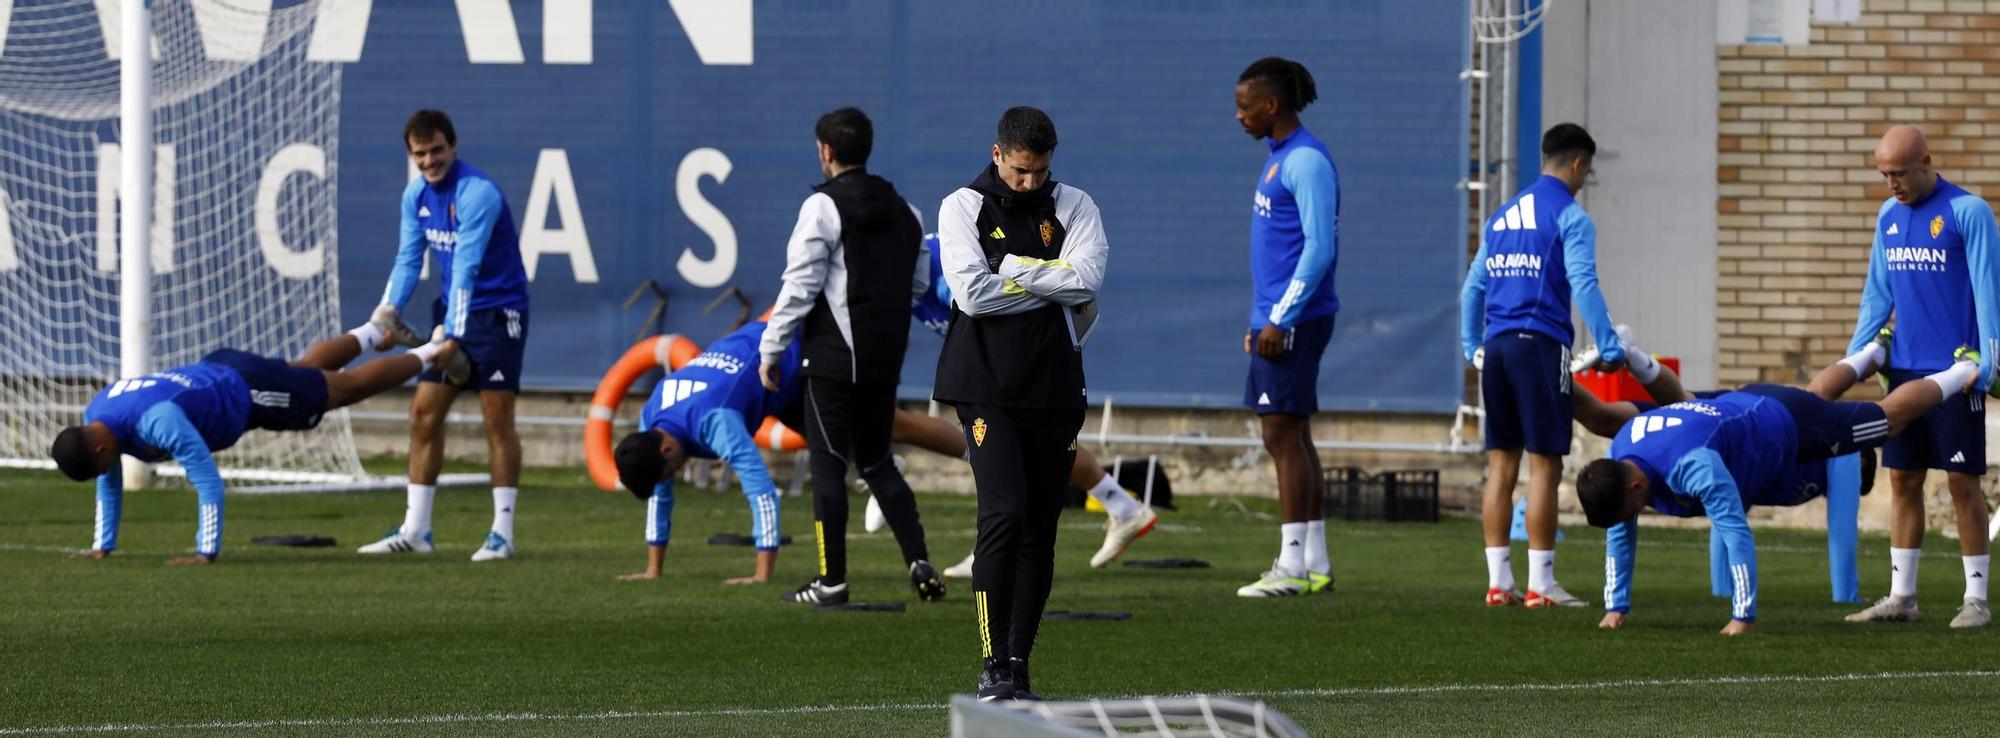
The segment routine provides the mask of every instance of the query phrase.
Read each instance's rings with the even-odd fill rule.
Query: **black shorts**
[[[324,372],[317,368],[292,366],[286,361],[231,349],[219,349],[204,356],[200,362],[229,367],[244,379],[250,390],[251,404],[247,428],[283,431],[307,430],[317,426],[328,406],[329,392]]]

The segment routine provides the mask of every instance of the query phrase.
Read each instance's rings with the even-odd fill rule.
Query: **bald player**
[[[1983,357],[1974,390],[1936,407],[1882,447],[1882,465],[1890,469],[1892,582],[1889,595],[1847,619],[1852,622],[1917,620],[1916,580],[1925,519],[1923,485],[1929,469],[1944,469],[1955,509],[1966,585],[1961,610],[1951,624],[1954,628],[1983,627],[1990,621],[1986,580],[1989,575],[1987,513],[1980,481],[1986,465],[1983,402],[1993,380],[1993,356],[2000,352],[2000,306],[1994,298],[2000,270],[1994,254],[1995,218],[1986,201],[1936,174],[1923,134],[1915,126],[1897,125],[1884,134],[1873,156],[1891,196],[1879,209],[1857,324],[1847,353],[1855,354],[1871,346],[1893,316],[1897,324],[1883,373],[1892,389],[1948,367],[1954,346],[1974,346]]]

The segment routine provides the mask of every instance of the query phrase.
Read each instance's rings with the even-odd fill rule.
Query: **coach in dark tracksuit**
[[[978,500],[978,535],[973,576],[983,664],[978,686],[980,699],[1038,699],[1029,688],[1027,663],[1051,585],[1057,523],[1086,403],[1081,347],[1096,316],[1094,304],[1109,254],[1098,210],[1084,191],[1050,181],[1049,168],[1058,137],[1049,116],[1034,108],[1016,107],[1002,114],[990,165],[969,185],[944,199],[937,224],[943,275],[952,290],[954,308],[934,384],[934,399],[954,405],[968,437]]]
[[[804,430],[809,446],[820,568],[817,577],[783,598],[807,604],[837,604],[847,602],[845,532],[848,510],[846,472],[851,462],[882,506],[901,547],[914,589],[923,600],[937,600],[945,595],[943,580],[929,561],[913,494],[894,463],[889,448],[897,388],[908,337],[913,297],[928,291],[928,259],[921,218],[888,181],[864,170],[872,147],[872,123],[861,110],[845,107],[822,116],[815,128],[822,171],[827,178],[803,204],[789,243],[783,283],[760,344],[760,374],[767,388],[776,389],[779,362],[796,332],[802,347],[801,373],[806,377]]]

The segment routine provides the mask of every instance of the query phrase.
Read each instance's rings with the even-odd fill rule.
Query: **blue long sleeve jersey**
[[[1572,305],[1581,313],[1605,361],[1615,363],[1623,360],[1623,349],[1599,287],[1595,264],[1595,226],[1560,178],[1544,175],[1493,214],[1482,230],[1481,245],[1468,271],[1461,293],[1461,345],[1467,362],[1482,343],[1506,331],[1526,331],[1552,338],[1567,346],[1573,344]]]
[[[1855,332],[1847,353],[1859,351],[1894,315],[1898,320],[1887,366],[1892,368],[1927,373],[1948,369],[1955,349],[1961,345],[1976,346],[1982,355],[1979,389],[1984,390],[1993,381],[1994,357],[2000,350],[2000,304],[1994,292],[2000,281],[2000,256],[1995,255],[1995,216],[1986,201],[1940,177],[1931,193],[1914,204],[1904,205],[1891,198],[1879,210]]]
[[[470,311],[507,308],[524,310],[528,305],[527,280],[511,210],[497,184],[480,170],[461,160],[454,162],[442,181],[434,186],[420,176],[410,181],[402,197],[399,249],[381,302],[403,311],[421,277],[426,248],[443,281],[444,326],[448,337],[462,337]]]
[[[1659,512],[1678,517],[1709,517],[1713,534],[1723,541],[1734,586],[1732,618],[1754,622],[1758,581],[1754,541],[1744,513],[1752,506],[1798,504],[1803,486],[1801,477],[1814,467],[1796,462],[1797,426],[1777,400],[1733,391],[1713,398],[1681,402],[1641,414],[1627,423],[1614,438],[1608,458],[1635,463],[1646,476],[1650,492],[1649,505]],[[1627,612],[1638,531],[1633,520],[1615,525],[1607,534],[1605,599],[1607,612]]]
[[[117,381],[99,392],[85,408],[84,423],[102,422],[117,439],[121,452],[149,463],[171,457],[181,465],[198,494],[197,553],[212,558],[219,553],[222,525],[223,483],[211,454],[233,445],[247,428],[251,393],[240,375],[226,367],[199,363],[140,377]],[[97,478],[95,534],[91,548],[108,552],[116,549],[122,510],[122,471],[115,468]]]
[[[779,496],[752,435],[766,416],[794,402],[802,390],[798,342],[794,339],[780,359],[780,392],[767,392],[756,373],[760,364],[759,345],[766,323],[754,320],[714,343],[683,367],[658,382],[641,414],[642,429],[663,431],[675,438],[692,457],[726,460],[737,474],[752,512],[752,533],[759,551],[775,551],[778,546]],[[674,478],[668,477],[659,482],[649,503],[646,536],[649,544],[662,547],[670,541]]]
[[[1250,238],[1253,302],[1248,324],[1253,331],[1270,324],[1288,330],[1300,321],[1332,315],[1340,309],[1335,290],[1340,202],[1337,171],[1324,144],[1303,126],[1284,139],[1270,141],[1271,154],[1260,173],[1254,196]]]

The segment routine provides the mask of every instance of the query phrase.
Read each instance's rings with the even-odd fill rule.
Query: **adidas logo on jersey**
[[[1005,239],[1006,237],[1003,230],[997,226],[987,235],[991,238],[996,239]]]
[[[1682,425],[1684,421],[1680,418],[1652,415],[1636,417],[1631,423],[1631,441],[1635,443],[1641,441],[1648,433],[1652,433]]]
[[[418,217],[425,218],[430,217],[431,213],[427,206],[420,206],[418,213]]]
[[[662,382],[660,409],[670,408],[678,402],[687,398],[708,388],[709,384],[701,381],[678,379],[667,379]]]
[[[1898,224],[1892,223],[1887,230],[1885,235],[1897,235],[1899,232]]]
[[[1496,232],[1515,230],[1538,230],[1534,214],[1535,195],[1530,193],[1521,196],[1517,203],[1508,207],[1502,215],[1494,217],[1491,229]]]

